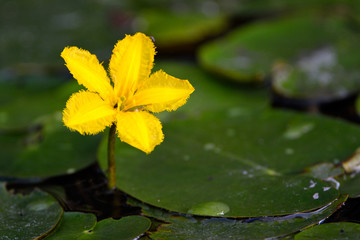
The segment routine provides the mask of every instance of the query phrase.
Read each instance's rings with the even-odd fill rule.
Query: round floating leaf
[[[295,236],[295,240],[314,240],[321,239],[336,240],[355,239],[359,239],[360,237],[360,224],[355,223],[343,222],[340,222],[336,223],[332,223],[322,224],[311,228],[299,233]]]
[[[96,217],[92,214],[73,212],[66,212],[58,226],[46,239],[52,240],[63,239],[86,239],[90,240],[94,239],[115,240],[130,240],[135,239],[141,235],[149,229],[151,222],[148,218],[141,216],[130,216],[119,219],[121,220],[110,219],[106,219],[96,222]]]
[[[275,65],[273,73],[273,89],[279,94],[291,98],[303,99],[317,101],[323,101],[341,98],[360,90],[360,72],[357,64],[360,60],[360,52],[356,46],[360,39],[353,39],[347,36],[348,41],[344,40],[337,44],[320,48],[302,56],[292,64],[286,64],[282,63]]]
[[[257,81],[262,81],[265,77],[270,75],[274,63],[280,60],[293,60],[294,58],[320,46],[331,44],[345,32],[345,24],[343,20],[336,18],[335,19],[315,17],[308,14],[303,14],[303,16],[298,16],[270,21],[257,23],[239,28],[223,38],[210,43],[201,48],[199,52],[200,63],[206,68],[240,82]]]
[[[3,184],[0,187],[0,227],[1,239],[34,239],[49,232],[57,225],[61,218],[63,212],[60,206],[56,201],[56,200],[49,195],[43,192],[37,191],[25,196],[19,195],[13,195],[7,192]]]
[[[299,213],[292,215],[276,217],[272,217],[252,218],[244,220],[229,219],[223,218],[213,218],[209,219],[192,217],[179,216],[132,200],[132,204],[142,207],[144,214],[166,222],[165,224],[161,224],[154,233],[150,234],[152,239],[239,239],[264,239],[280,237],[296,232],[312,225],[317,224],[328,217],[346,200],[347,196],[342,196],[330,204],[313,212]]]
[[[78,91],[81,87],[74,81],[69,82],[57,88],[51,87],[46,88],[42,87],[38,87],[42,90],[37,89],[37,86],[42,82],[31,82],[21,83],[25,85],[22,89],[14,83],[6,82],[0,84],[1,89],[1,93],[5,93],[1,99],[3,105],[0,111],[0,130],[9,132],[13,131],[17,131],[28,128],[30,126],[42,123],[44,116],[60,111],[65,107],[65,103],[72,93]],[[57,81],[51,78],[46,78],[47,81],[51,82],[55,82]]]
[[[76,132],[72,132],[64,126],[61,117],[61,112],[49,115],[43,120],[43,126],[30,131],[16,134],[6,133],[0,133],[0,150],[2,154],[0,161],[0,176],[5,177],[46,177],[70,173],[88,166],[96,161],[96,149],[100,140],[100,135],[94,136],[83,136]]]
[[[187,11],[189,12],[178,12],[167,9],[163,10],[153,9],[147,9],[146,11],[142,11],[139,16],[142,20],[139,27],[140,31],[144,32],[148,35],[154,36],[156,43],[159,47],[165,47],[169,48],[179,46],[184,46],[196,43],[204,39],[210,35],[213,35],[223,30],[227,24],[224,16],[219,15],[211,16],[197,12]]]
[[[180,120],[167,123],[164,127],[165,141],[148,156],[119,142],[116,147],[117,173],[117,186],[132,196],[149,204],[177,212],[188,213],[191,209],[214,202],[226,205],[231,209],[223,216],[242,217],[280,215],[310,210],[323,206],[337,197],[338,192],[323,181],[303,176],[295,176],[294,173],[300,173],[305,168],[323,162],[336,163],[346,158],[357,148],[360,136],[360,128],[345,122],[318,116],[314,116],[282,111],[268,110],[261,113],[257,111],[244,113],[240,116],[231,114],[236,111],[221,111],[205,114],[197,119]],[[100,153],[101,165],[106,169],[106,140]],[[209,215],[218,216],[210,211]]]

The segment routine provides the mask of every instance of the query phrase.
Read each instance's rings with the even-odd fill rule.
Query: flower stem
[[[109,132],[108,143],[108,188],[110,189],[114,189],[116,185],[116,181],[115,170],[116,170],[115,163],[115,143],[116,129],[116,125],[114,122],[111,127]]]

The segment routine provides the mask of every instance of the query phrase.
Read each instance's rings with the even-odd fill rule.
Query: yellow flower
[[[151,152],[155,146],[160,144],[164,138],[160,121],[152,113],[175,110],[184,104],[189,96],[195,90],[187,80],[181,80],[171,76],[160,70],[151,75],[155,52],[155,47],[151,39],[142,33],[138,33],[133,36],[128,35],[116,44],[109,64],[109,71],[112,83],[103,67],[99,62],[96,56],[85,50],[74,47],[66,47],[61,54],[74,78],[87,89],[74,93],[66,103],[66,107],[63,111],[63,120],[66,126],[83,134],[95,134],[116,123],[116,132],[121,140],[147,153]]]

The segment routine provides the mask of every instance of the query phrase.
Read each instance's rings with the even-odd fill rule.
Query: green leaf
[[[76,132],[72,132],[63,125],[61,113],[56,113],[43,118],[43,128],[34,129],[33,131],[15,134],[7,133],[0,133],[0,150],[2,154],[0,161],[0,176],[5,177],[16,177],[20,178],[39,177],[46,177],[65,174],[69,174],[90,165],[96,161],[96,149],[100,140],[100,135],[94,136],[84,136]]]
[[[270,75],[273,66],[276,62],[289,61],[321,46],[333,45],[339,38],[344,39],[343,34],[348,34],[349,30],[346,27],[345,21],[339,18],[323,18],[309,14],[303,14],[300,16],[291,17],[263,22],[259,22],[239,28],[228,35],[203,46],[199,52],[200,63],[209,70],[223,75],[231,79],[241,82],[245,82],[262,81],[265,77]]]
[[[159,47],[165,47],[174,51],[172,48],[179,46],[185,46],[196,43],[212,35],[214,35],[222,31],[226,27],[227,23],[225,17],[221,15],[211,16],[195,11],[178,12],[167,9],[162,10],[156,9],[149,9],[149,8],[140,12],[142,22],[140,22],[139,30],[146,33],[147,35],[154,36],[156,43]],[[143,26],[140,24],[143,23]]]
[[[230,210],[222,216],[242,217],[280,215],[312,210],[327,204],[338,196],[338,191],[321,180],[297,175],[305,168],[323,162],[336,163],[348,157],[358,146],[360,130],[357,126],[344,122],[323,117],[283,111],[268,110],[261,113],[257,111],[244,113],[239,116],[229,111],[216,111],[202,115],[196,119],[180,120],[167,123],[164,127],[165,141],[148,156],[119,142],[116,147],[117,175],[117,186],[130,195],[149,204],[172,211],[185,213],[213,202],[220,203],[228,206]],[[103,168],[106,168],[105,140],[99,157]],[[210,211],[203,215],[218,216],[217,212]]]
[[[33,239],[49,232],[57,225],[61,218],[63,212],[60,206],[56,201],[56,200],[49,195],[43,192],[37,191],[25,196],[19,195],[13,195],[6,191],[4,184],[1,184],[0,189],[0,227],[1,239]]]
[[[343,98],[360,90],[360,72],[358,69],[358,63],[360,60],[360,52],[356,46],[360,39],[359,37],[349,36],[344,38],[341,42],[332,44],[329,46],[323,47],[307,53],[295,60],[294,64],[287,64],[281,63],[274,67],[273,76],[273,88],[277,93],[286,97],[316,101],[330,101],[328,100]]]
[[[295,240],[318,240],[322,239],[335,240],[356,239],[360,239],[360,224],[355,223],[343,222],[336,223],[329,223],[316,226],[299,233],[295,236]]]
[[[144,214],[166,222],[158,227],[156,232],[151,234],[151,239],[230,239],[263,239],[281,237],[298,231],[320,222],[328,217],[346,200],[347,196],[342,196],[330,204],[322,208],[312,212],[302,213],[297,213],[293,215],[274,217],[253,218],[242,220],[222,218],[210,218],[210,219],[176,215],[164,211],[132,200],[132,204],[142,207]]]
[[[95,215],[91,214],[75,212],[66,212],[64,215],[59,225],[46,239],[52,240],[61,239],[93,239],[116,240],[134,239],[138,237],[148,230],[151,224],[150,220],[148,218],[140,216],[130,216],[119,219],[121,220],[109,219],[105,219],[98,222],[97,223]]]
[[[99,222],[91,232],[88,231],[85,235],[79,239],[95,239],[114,240],[118,240],[127,239],[131,240],[136,238],[142,234],[150,228],[151,222],[148,218],[141,216],[129,216],[123,218],[119,220],[110,219],[106,219]]]
[[[72,94],[80,89],[80,86],[74,80],[60,86],[56,87],[56,79],[48,78],[43,79],[48,81],[47,86],[51,85],[55,85],[55,86],[49,87],[39,86],[43,82],[31,81],[20,84],[23,88],[20,87],[11,81],[6,81],[0,84],[1,88],[0,93],[4,93],[0,100],[3,104],[3,105],[0,111],[0,128],[1,132],[16,132],[21,131],[35,125],[41,125],[41,124],[46,116],[55,112],[60,112],[65,106],[67,100]]]
[[[96,224],[96,216],[93,214],[88,213],[72,212],[65,212],[60,222],[54,230],[50,235],[45,238],[48,239],[77,239],[81,236],[85,234],[83,233],[88,230],[93,228]]]

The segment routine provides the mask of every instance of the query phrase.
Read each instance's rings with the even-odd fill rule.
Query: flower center
[[[125,106],[124,105],[126,99],[123,95],[114,106],[114,109],[118,109],[116,110],[121,111],[123,110]]]

